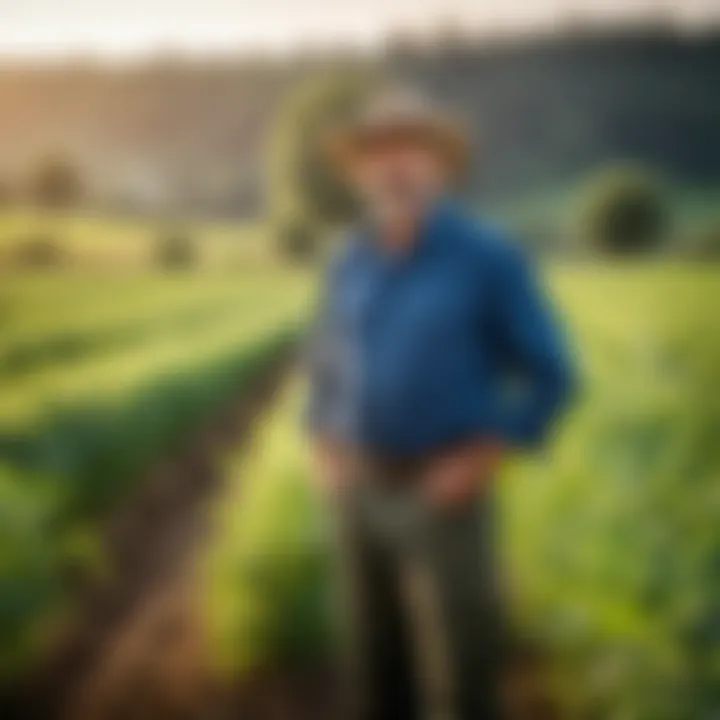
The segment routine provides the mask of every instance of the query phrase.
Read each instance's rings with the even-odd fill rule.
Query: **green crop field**
[[[716,599],[720,593],[720,493],[720,396],[712,391],[720,378],[720,339],[714,312],[720,295],[720,273],[712,267],[664,264],[552,264],[546,271],[560,312],[566,317],[583,376],[581,398],[542,457],[509,459],[500,487],[510,603],[516,623],[550,653],[552,685],[572,715],[665,720],[702,717],[719,704],[720,662]],[[310,272],[278,268],[267,252],[249,251],[242,228],[197,227],[193,239],[201,244],[200,266],[179,272],[153,272],[148,244],[157,232],[147,224],[55,217],[54,233],[79,262],[44,272],[4,271],[0,285],[0,679],[30,668],[74,609],[69,573],[101,578],[109,569],[101,531],[105,518],[129,493],[146,470],[195,433],[230,397],[241,398],[267,362],[300,333],[314,290]],[[256,443],[227,460],[227,479],[211,520],[212,536],[203,556],[200,591],[215,663],[231,677],[266,668],[323,665],[335,649],[328,516],[310,485],[305,443],[299,429],[303,384],[293,378],[255,431]],[[0,222],[6,248],[30,232],[33,218],[19,213]]]
[[[570,324],[584,378],[582,396],[549,450],[540,457],[510,459],[500,485],[508,576],[508,594],[516,623],[551,652],[552,686],[573,717],[667,719],[710,717],[720,704],[720,641],[717,606],[720,584],[720,395],[714,390],[720,380],[720,335],[715,314],[720,294],[720,274],[714,269],[632,265],[624,267],[554,267],[549,273],[558,304]],[[217,507],[217,536],[204,564],[206,617],[218,665],[231,675],[265,667],[303,665],[327,658],[332,645],[328,519],[309,484],[304,444],[298,429],[302,393],[294,382],[259,428],[253,455],[229,461],[227,488]]]
[[[238,397],[273,356],[295,338],[306,313],[311,287],[306,275],[288,270],[258,269],[231,274],[89,275],[80,273],[8,274],[0,285],[0,676],[20,669],[36,656],[39,641],[50,636],[48,628],[66,609],[68,567],[103,565],[97,523],[128,491],[141,472],[183,440],[232,397]]]

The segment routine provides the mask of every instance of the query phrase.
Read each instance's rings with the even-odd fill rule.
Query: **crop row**
[[[285,389],[278,403],[258,425],[258,432],[250,456],[233,458],[228,465],[226,490],[219,499],[213,525],[216,534],[202,565],[201,584],[204,594],[204,617],[217,666],[228,675],[236,676],[255,671],[302,667],[327,660],[333,646],[330,582],[332,562],[328,539],[331,529],[318,495],[309,484],[306,449],[298,429],[300,389],[295,383]]]
[[[67,570],[100,571],[105,564],[97,521],[120,500],[151,463],[169,452],[223,404],[242,395],[265,366],[296,338],[306,305],[303,287],[282,296],[269,283],[265,292],[236,297],[210,321],[170,332],[160,332],[137,343],[100,345],[74,362],[48,363],[37,370],[5,381],[0,402],[0,675],[11,675],[30,661],[51,634],[47,629],[72,605]]]

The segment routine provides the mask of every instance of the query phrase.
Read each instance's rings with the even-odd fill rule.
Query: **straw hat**
[[[433,151],[442,160],[451,176],[456,179],[465,172],[469,158],[468,139],[459,122],[447,111],[437,105],[425,95],[408,87],[386,89],[373,97],[355,119],[330,133],[327,138],[326,149],[333,166],[346,171],[354,160],[379,143],[391,142],[396,139],[403,142],[412,141]]]

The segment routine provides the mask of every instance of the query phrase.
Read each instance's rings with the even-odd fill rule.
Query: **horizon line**
[[[555,38],[589,36],[624,32],[633,33],[646,31],[649,35],[663,33],[680,38],[695,39],[715,35],[720,29],[720,13],[704,17],[701,22],[690,22],[673,14],[640,14],[633,16],[602,18],[586,14],[570,12],[565,17],[516,26],[505,25],[488,29],[477,26],[462,26],[459,21],[450,24],[447,18],[441,19],[439,28],[422,31],[405,27],[392,27],[372,38],[345,38],[334,40],[319,37],[311,41],[299,38],[282,45],[275,43],[219,43],[214,46],[200,47],[172,41],[159,41],[152,46],[121,50],[117,48],[104,50],[92,46],[61,49],[29,50],[7,49],[0,46],[0,63],[27,66],[43,66],[47,64],[113,66],[145,65],[170,60],[178,62],[229,62],[241,60],[285,61],[300,57],[329,58],[343,56],[360,58],[380,54],[400,41],[416,51],[433,50],[452,37],[460,43],[482,43],[490,47],[496,44],[517,44]]]

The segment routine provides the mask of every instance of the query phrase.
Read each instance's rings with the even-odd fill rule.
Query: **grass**
[[[511,603],[517,623],[551,651],[558,694],[574,716],[627,717],[646,720],[708,717],[717,706],[718,671],[716,599],[720,590],[720,531],[718,527],[720,460],[720,397],[714,390],[720,380],[720,343],[714,310],[720,297],[720,272],[665,265],[648,267],[553,267],[549,273],[557,304],[569,324],[585,379],[582,400],[558,430],[558,437],[540,458],[511,460],[500,483]],[[256,450],[248,460],[230,462],[227,490],[219,511],[217,540],[205,565],[207,614],[218,663],[227,673],[242,673],[292,661],[300,664],[328,655],[333,628],[327,602],[330,573],[326,517],[308,485],[306,454],[298,425],[298,391],[289,389],[260,430]]]

